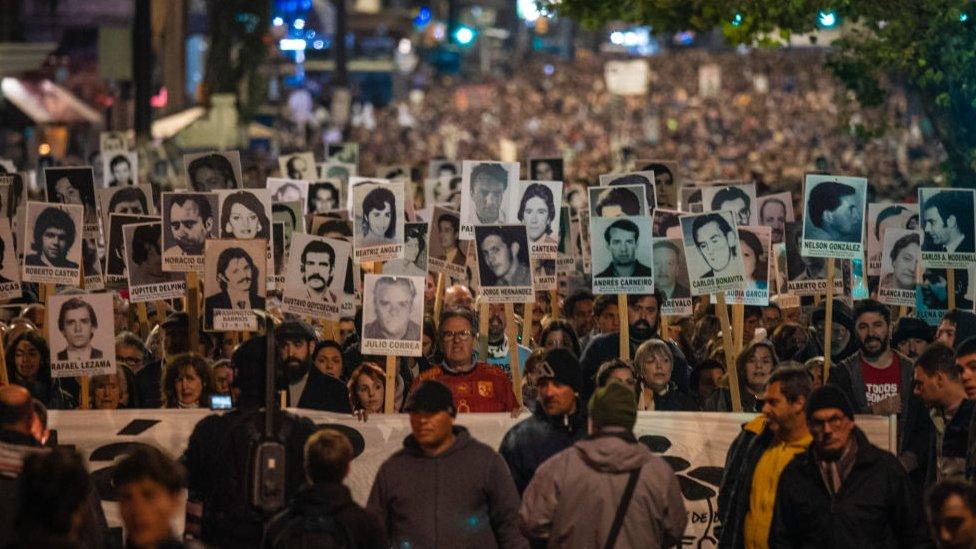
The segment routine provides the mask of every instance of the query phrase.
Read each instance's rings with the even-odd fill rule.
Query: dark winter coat
[[[266,530],[263,545],[266,549],[276,548],[275,541],[286,528],[293,524],[296,519],[304,517],[331,517],[342,525],[353,543],[352,547],[363,549],[385,549],[389,547],[382,528],[377,518],[354,502],[348,487],[337,483],[325,483],[314,485],[305,485],[289,503],[288,507],[273,519]]]
[[[511,427],[502,440],[499,452],[507,463],[519,494],[523,493],[539,465],[557,453],[570,447],[577,441],[587,437],[587,423],[586,416],[582,411],[582,405],[577,401],[577,413],[570,416],[551,417],[546,414],[541,404],[537,402],[530,417]]]

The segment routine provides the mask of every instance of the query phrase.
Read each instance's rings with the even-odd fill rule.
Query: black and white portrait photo
[[[159,220],[150,222],[125,224],[122,228],[128,280],[129,298],[131,302],[144,302],[182,297],[186,294],[186,283],[184,277],[178,273],[162,271],[162,224]]]
[[[84,216],[83,225],[85,233],[97,233],[98,227],[97,207],[94,188],[94,177],[91,167],[58,167],[44,169],[48,202],[52,203],[84,206]]]
[[[404,235],[403,257],[384,262],[382,273],[397,276],[426,276],[428,259],[428,222],[412,222],[405,224]]]
[[[124,132],[116,131],[104,131],[99,134],[100,151],[103,155],[106,153],[122,151],[126,151],[129,149],[128,145],[128,141]]]
[[[28,202],[23,242],[27,243],[23,267],[22,280],[26,282],[48,283],[76,286],[80,283],[80,272],[83,207],[79,205],[59,205],[37,202]]]
[[[487,302],[503,303],[508,302],[531,302],[533,281],[532,276],[533,271],[529,252],[527,232],[524,225],[479,225],[474,227],[481,292]]]
[[[292,243],[292,252],[289,256],[286,276],[282,297],[282,305],[285,311],[300,315],[308,315],[334,320],[339,320],[351,248],[348,242],[336,239],[305,234],[296,234]]]
[[[664,298],[664,302],[661,309],[662,314],[675,315],[691,314],[692,304],[687,268],[681,238],[653,238],[653,258],[654,288],[661,293]]]
[[[597,294],[608,294],[621,293],[632,294],[653,292],[653,258],[651,220],[646,216],[623,216],[621,217],[591,217],[591,256],[593,273],[593,292]]]
[[[157,217],[151,216],[120,214],[111,214],[109,218],[109,229],[105,254],[105,275],[107,287],[115,289],[125,288],[127,283],[126,266],[126,259],[123,228],[128,224],[158,221]]]
[[[652,233],[655,238],[681,238],[681,231],[679,219],[683,212],[662,208],[656,208],[652,214]]]
[[[867,208],[867,239],[867,266],[866,271],[869,276],[880,276],[883,253],[884,232],[889,229],[900,229],[917,230],[921,228],[917,204],[903,203],[898,204],[890,203],[868,203]]]
[[[346,163],[347,164],[358,165],[359,161],[359,147],[358,143],[352,142],[330,143],[327,148],[327,161]]]
[[[313,181],[309,186],[308,193],[307,213],[324,214],[336,211],[345,206],[344,205],[342,189],[343,187],[342,180],[337,178]]]
[[[646,215],[656,207],[656,196],[654,174],[652,171],[635,172],[608,174],[599,175],[600,187],[616,187],[625,186],[629,188],[635,185],[641,185],[644,189],[643,197],[644,199],[644,212],[640,215]]]
[[[446,208],[442,206],[435,206],[431,216],[428,261],[429,271],[460,279],[464,276],[467,259],[464,249],[463,242],[459,240],[460,218],[458,212]]]
[[[679,204],[678,197],[679,182],[677,177],[678,169],[678,163],[674,160],[642,159],[637,159],[635,164],[637,171],[651,171],[654,175],[656,198],[656,205],[661,208],[678,209]]]
[[[867,180],[863,178],[819,175],[808,174],[805,179],[804,192],[805,213],[804,217],[802,245],[802,255],[809,256],[855,259],[863,257],[863,223],[866,207]]]
[[[606,218],[626,216],[637,216],[648,215],[648,209],[645,195],[646,189],[643,185],[630,185],[626,186],[615,186],[611,187],[603,186],[593,186],[588,189],[589,197],[589,212],[591,217],[602,217]]]
[[[687,184],[679,187],[680,210],[692,213],[701,213],[704,209],[702,199],[702,187],[692,184]]]
[[[395,164],[391,165],[385,165],[377,166],[375,174],[378,179],[410,181],[410,166],[407,164]]]
[[[727,186],[710,186],[702,189],[702,197],[705,210],[713,212],[722,211],[730,211],[734,213],[737,226],[757,225],[756,195],[755,184],[750,184]]]
[[[737,227],[739,242],[739,250],[743,265],[745,277],[745,283],[744,288],[726,291],[726,303],[762,306],[768,305],[770,292],[770,263],[771,245],[770,238],[771,230],[764,226]]]
[[[361,352],[365,355],[409,356],[421,356],[422,325],[424,312],[424,299],[425,277],[398,276],[367,274],[364,281],[362,335]]]
[[[787,192],[757,197],[758,225],[770,227],[771,231],[771,243],[776,244],[784,242],[785,236],[785,223],[796,221],[793,209],[793,201],[791,193]]]
[[[204,286],[205,328],[209,331],[252,331],[257,329],[257,318],[253,309],[264,309],[266,296],[266,242],[261,240],[238,240],[218,239],[207,241]]]
[[[743,288],[745,283],[744,268],[739,247],[734,214],[730,211],[722,211],[683,216],[680,220],[682,228],[682,236],[692,295],[696,296]]]
[[[101,151],[103,187],[114,187],[134,185],[137,183],[138,169],[138,154],[135,152],[126,152],[124,151],[112,152]]]
[[[228,189],[237,189],[243,187],[243,180],[239,152],[235,151],[226,151],[224,152],[215,152],[188,154],[183,157],[187,186],[190,191],[205,192]]]
[[[340,162],[331,162],[317,163],[317,180],[331,180],[335,179],[341,181],[341,188],[348,188],[348,183],[351,177],[357,176],[357,169],[355,164],[344,163]]]
[[[801,245],[803,226],[802,220],[786,224],[786,236],[785,241],[787,286],[790,294],[801,295],[812,295],[823,294],[827,288],[826,258],[801,255]],[[840,275],[840,269],[835,269],[835,296],[843,291],[842,279]]]
[[[109,215],[114,214],[143,215],[150,215],[156,213],[152,201],[152,190],[150,185],[135,185],[123,187],[99,188],[96,193],[101,214],[101,219],[103,234],[109,230]]]
[[[9,219],[0,215],[0,263],[0,295],[0,299],[11,299],[21,297],[22,293],[20,281],[20,268],[17,257],[13,233]]]
[[[529,180],[538,181],[563,182],[563,159],[559,157],[549,157],[547,158],[534,158],[529,160]]]
[[[901,306],[916,306],[916,287],[920,283],[921,265],[921,237],[918,231],[901,228],[889,228],[884,231],[883,249],[881,262],[880,279],[878,294],[878,300],[885,304]]]
[[[218,199],[216,193],[163,193],[161,199],[162,203],[163,239],[163,268],[167,271],[203,271],[203,257],[206,240],[217,237],[219,233],[217,216],[218,208]]]
[[[111,293],[92,293],[88,294],[62,294],[49,297],[46,322],[50,327],[51,377],[62,377],[89,376],[115,373],[116,369],[113,298]]]
[[[302,152],[287,155],[283,155],[278,158],[279,167],[282,176],[289,179],[310,181],[316,179],[316,165],[313,153],[309,152]]]
[[[522,181],[518,183],[521,189],[517,214],[517,220],[526,226],[531,254],[535,257],[543,259],[556,259],[560,221],[559,210],[561,206],[562,183],[558,181]]]
[[[269,241],[271,237],[271,229],[272,209],[270,191],[266,189],[249,189],[245,190],[221,191],[217,192],[220,208],[219,221],[220,237],[244,240],[257,239],[263,239]]]
[[[515,222],[519,192],[518,183],[519,167],[517,163],[462,161],[461,204],[461,239],[470,239],[474,237],[473,227],[477,225],[497,225]]]
[[[271,193],[271,199],[273,203],[282,203],[298,201],[302,204],[302,214],[305,214],[304,208],[307,202],[308,196],[309,181],[281,178],[267,178],[267,188]]]
[[[923,187],[919,189],[918,199],[921,228],[924,236],[922,243],[923,263],[926,267],[966,268],[976,259],[976,235],[974,225],[974,211],[976,211],[976,191],[969,189],[948,189]]]
[[[460,163],[454,160],[440,159],[429,160],[427,171],[427,179],[435,179],[441,177],[451,177],[455,176],[460,177]]]
[[[358,181],[354,179],[352,183],[354,230],[354,261],[358,263],[365,261],[383,261],[399,258],[402,252],[404,237],[404,185],[403,181],[384,182],[380,180],[366,180]]]

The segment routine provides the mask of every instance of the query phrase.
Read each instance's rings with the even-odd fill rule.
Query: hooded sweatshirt
[[[518,495],[509,470],[501,456],[488,446],[474,439],[464,427],[454,426],[455,442],[449,449],[434,457],[426,456],[412,434],[405,439],[403,448],[382,464],[375,478],[366,508],[379,518],[393,547],[434,548],[527,548],[528,544],[517,528]]]
[[[680,540],[687,523],[686,510],[677,478],[669,465],[636,440],[630,431],[609,432],[605,429],[600,433],[590,437],[557,454],[541,465],[524,493],[519,515],[519,526],[528,538],[548,540],[548,547],[585,548],[602,548],[608,539],[616,511],[624,493],[631,471],[639,469],[640,473],[615,546],[617,549],[657,547]]]

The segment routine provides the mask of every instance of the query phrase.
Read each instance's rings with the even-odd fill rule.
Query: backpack
[[[296,514],[289,517],[285,523],[271,541],[269,546],[275,549],[311,549],[315,548],[334,549],[351,549],[355,546],[351,533],[344,523],[340,521],[334,516],[319,514]]]

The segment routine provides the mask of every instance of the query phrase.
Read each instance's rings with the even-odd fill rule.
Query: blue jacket
[[[538,467],[549,458],[587,436],[587,420],[582,403],[577,399],[577,410],[575,414],[568,416],[551,417],[546,414],[541,403],[536,402],[531,416],[511,427],[502,440],[499,452],[507,463],[520,495],[524,492]]]

